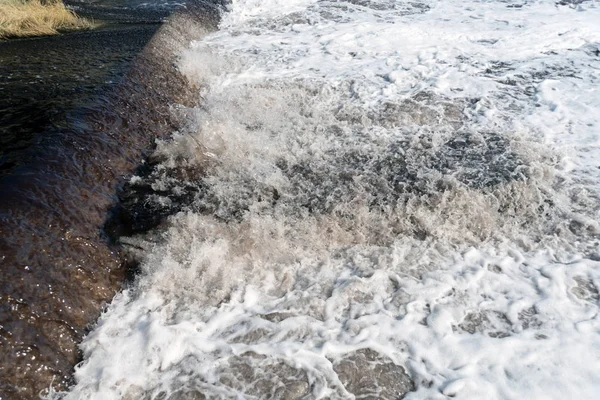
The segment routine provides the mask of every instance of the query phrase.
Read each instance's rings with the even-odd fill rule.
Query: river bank
[[[58,33],[87,29],[91,29],[94,25],[92,21],[80,17],[71,10],[65,6],[62,0],[0,0],[0,39],[6,39],[24,37],[31,37],[60,34]]]

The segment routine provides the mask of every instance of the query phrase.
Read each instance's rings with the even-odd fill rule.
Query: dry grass
[[[92,23],[85,19],[79,17],[72,11],[66,8],[61,0],[0,0],[0,39],[35,36],[50,35],[57,34],[58,32],[81,29],[87,29],[92,27]]]

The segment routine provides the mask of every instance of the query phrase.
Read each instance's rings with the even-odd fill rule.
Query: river
[[[201,31],[174,46],[172,61],[197,102],[179,102],[172,96],[168,111],[179,123],[156,140],[156,146],[139,170],[125,178],[117,208],[122,227],[111,231],[120,252],[137,266],[130,282],[114,298],[79,346],[82,355],[69,388],[50,393],[49,399],[506,399],[595,399],[600,388],[600,164],[600,4],[596,1],[394,0],[234,0],[222,9],[217,30]],[[188,32],[199,25],[198,15],[166,22],[173,29]]]

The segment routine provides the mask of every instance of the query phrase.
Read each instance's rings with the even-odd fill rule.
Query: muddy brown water
[[[77,344],[97,318],[102,308],[122,286],[128,270],[120,251],[103,228],[111,219],[111,226],[118,231],[119,221],[109,211],[116,208],[118,189],[150,152],[156,137],[166,137],[182,123],[171,111],[172,104],[192,105],[197,103],[195,92],[173,66],[174,54],[192,39],[216,27],[221,6],[213,1],[198,3],[182,12],[171,15],[131,64],[126,59],[154,33],[158,26],[139,26],[56,38],[0,44],[0,57],[23,57],[35,64],[35,53],[51,52],[53,41],[68,40],[67,46],[78,46],[78,40],[83,41],[82,50],[93,52],[100,44],[119,49],[119,55],[94,57],[82,55],[80,65],[71,65],[55,76],[44,75],[52,84],[29,85],[25,77],[32,71],[15,71],[12,77],[18,81],[12,87],[3,79],[2,90],[12,90],[11,108],[5,95],[0,105],[15,112],[22,101],[21,115],[2,114],[2,174],[0,178],[0,399],[23,399],[36,398],[51,386],[62,390],[70,384],[73,366],[80,360]],[[119,82],[105,84],[98,92],[98,78],[117,77]],[[101,65],[114,70],[104,75],[98,71]],[[64,61],[57,53],[55,61],[58,66]],[[85,71],[81,81],[74,79]]]

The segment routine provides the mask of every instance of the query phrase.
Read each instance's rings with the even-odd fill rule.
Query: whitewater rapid
[[[146,185],[155,191],[141,200],[164,208],[188,198],[168,220],[149,233],[121,239],[141,261],[141,272],[132,285],[117,296],[81,345],[84,359],[75,372],[76,383],[69,392],[51,395],[63,399],[198,399],[207,398],[352,399],[596,399],[600,390],[600,201],[600,2],[534,1],[406,1],[234,0],[217,31],[192,44],[179,55],[178,67],[202,95],[200,107],[176,111],[187,115],[189,127],[158,143],[152,174],[132,178],[130,185]]]

